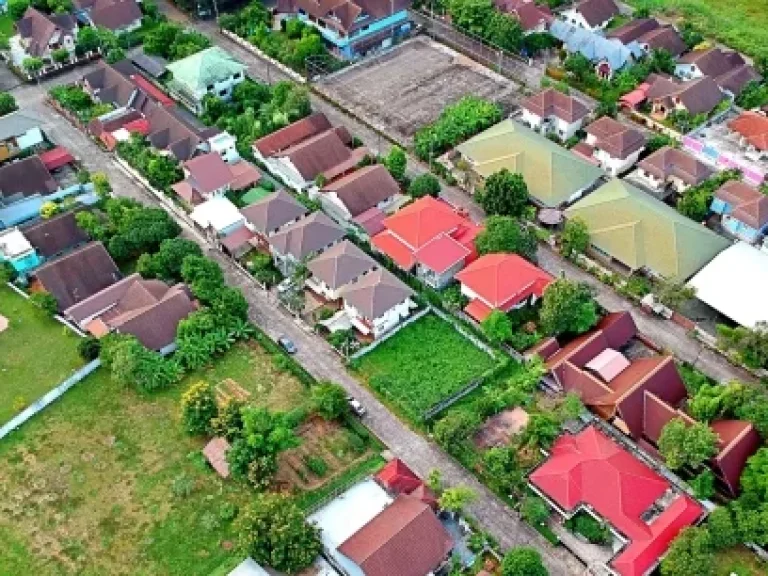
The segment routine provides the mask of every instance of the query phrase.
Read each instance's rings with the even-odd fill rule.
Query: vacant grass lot
[[[750,550],[743,546],[739,546],[717,553],[715,559],[715,574],[726,576],[733,574],[737,576],[764,576],[768,571],[768,564],[763,562]]]
[[[222,481],[201,458],[202,439],[188,437],[180,427],[179,398],[189,384],[202,378],[216,383],[225,378],[236,379],[242,389],[250,392],[249,403],[283,410],[305,404],[308,398],[307,389],[292,377],[275,370],[273,359],[254,343],[253,347],[242,344],[229,352],[212,368],[193,374],[174,389],[147,396],[113,383],[106,370],[99,370],[0,444],[0,576],[29,574],[56,575],[207,576],[223,564],[235,563],[242,555],[231,547],[236,538],[226,508],[243,506],[254,496],[250,488],[237,480]],[[329,466],[326,483],[315,492],[300,493],[301,503],[307,505],[326,494],[325,490],[345,477],[362,475],[381,465],[373,443],[366,446],[359,460],[333,435],[324,447]]]
[[[57,385],[84,363],[77,354],[78,337],[73,333],[38,309],[6,286],[0,286],[0,314],[9,319],[9,328],[0,334],[0,424],[7,422],[18,410],[21,405],[33,402]]]
[[[495,365],[495,360],[455,330],[451,325],[434,315],[427,315],[404,329],[360,359],[356,367],[369,385],[387,400],[391,400],[413,421],[420,422],[423,412],[438,402],[454,393]]]
[[[674,17],[678,16],[691,23],[706,36],[712,37],[732,48],[742,51],[752,57],[768,57],[768,3],[764,0],[629,0],[628,3],[636,7],[649,7],[651,11]]]

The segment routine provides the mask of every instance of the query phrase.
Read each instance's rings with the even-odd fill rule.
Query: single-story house
[[[45,14],[31,5],[16,23],[16,29],[18,33],[18,43],[24,54],[16,64],[21,66],[25,57],[39,58],[52,63],[52,55],[56,50],[64,49],[71,53],[74,53],[78,29],[76,18],[69,14]]]
[[[586,127],[587,138],[585,147],[579,149],[579,152],[587,155],[591,149],[591,157],[595,158],[603,169],[611,175],[616,176],[630,169],[638,160],[641,153],[644,149],[647,139],[641,131],[617,121],[605,115]]]
[[[352,222],[356,217],[370,209],[384,210],[393,203],[394,199],[400,192],[400,187],[386,168],[381,163],[357,169],[349,174],[324,185],[315,196],[319,198],[328,212],[338,217],[341,222]]]
[[[579,53],[594,64],[596,74],[603,79],[610,79],[616,72],[633,63],[643,56],[643,51],[639,44],[633,42],[626,46],[616,39],[605,38],[601,32],[594,32],[556,19],[550,26],[550,32],[554,37],[562,42],[565,50],[570,54]]]
[[[768,229],[768,197],[759,190],[740,181],[732,180],[723,184],[715,193],[710,209],[722,217],[721,222],[722,226],[727,233],[746,242],[754,244],[759,241]]]
[[[310,274],[306,281],[306,285],[314,292],[326,300],[335,301],[340,298],[345,287],[359,281],[366,274],[372,271],[378,267],[378,263],[351,241],[345,239],[327,250],[307,263],[307,268]]]
[[[0,118],[0,162],[10,159],[27,150],[33,149],[44,143],[44,136],[40,127],[42,122],[37,116],[24,111],[15,111]]]
[[[178,324],[196,309],[195,305],[186,286],[181,283],[171,287],[159,280],[145,280],[138,274],[133,274],[121,280],[64,310],[63,315],[82,329],[96,337],[102,337],[110,333],[127,334],[135,336],[144,346],[151,350],[161,350],[174,343]]]
[[[741,146],[749,152],[758,156],[764,158],[768,155],[768,118],[765,114],[751,111],[744,111],[739,116],[728,123],[728,128],[739,136]]]
[[[92,242],[59,258],[46,263],[35,271],[35,277],[40,286],[57,300],[60,310],[64,310],[76,304],[85,300],[119,281],[122,277],[120,272],[113,260],[101,242]]]
[[[290,276],[295,270],[297,266],[320,254],[343,239],[346,231],[321,212],[314,212],[270,236],[268,240],[272,256],[276,266],[285,276]]]
[[[725,51],[718,47],[699,50],[695,50],[681,57],[676,64],[675,75],[684,79],[692,79],[704,76],[710,76],[724,92],[730,93],[733,97],[737,97],[749,82],[762,79],[760,75],[752,66],[748,64],[740,53],[733,51]]]
[[[693,116],[701,114],[709,115],[726,97],[717,84],[710,76],[704,76],[687,81],[683,81],[661,74],[652,74],[646,81],[649,85],[645,95],[652,107],[652,115],[658,118],[664,119],[674,112],[684,111]]]
[[[612,0],[582,0],[560,13],[560,18],[571,25],[591,31],[600,31],[605,29],[613,18],[620,14],[619,6]]]
[[[249,188],[260,180],[261,175],[255,167],[245,160],[240,160],[234,164],[229,164],[223,160],[220,154],[213,152],[208,152],[186,161],[182,166],[185,179],[171,186],[175,193],[190,205],[194,206],[214,197],[223,196],[230,191],[241,191]]]
[[[458,146],[457,150],[468,164],[473,172],[481,181],[504,168],[523,175],[533,202],[544,207],[557,207],[577,199],[605,173],[601,169],[519,123],[507,119]]]
[[[234,87],[245,80],[247,66],[239,61],[230,54],[217,46],[213,46],[171,63],[166,66],[167,71],[173,76],[168,85],[169,91],[195,113],[200,114],[203,110],[203,100],[205,96],[211,95],[224,100],[230,100]]]
[[[468,218],[458,213],[445,202],[431,197],[423,197],[383,220],[385,230],[374,236],[371,241],[373,247],[391,259],[397,266],[406,271],[415,270],[415,274],[433,288],[439,289],[448,285],[453,279],[456,273],[476,258],[475,239],[483,229]]]
[[[226,197],[216,196],[194,207],[190,215],[191,220],[213,241],[217,242],[239,229],[245,225],[245,219],[236,206]]]
[[[495,310],[506,312],[522,307],[534,302],[541,297],[549,284],[554,280],[550,275],[516,254],[487,254],[479,258],[457,274],[456,279],[461,283],[461,293],[471,301],[464,309],[467,314],[479,322],[483,321]]]
[[[255,235],[255,240],[257,244],[264,248],[268,247],[270,237],[304,217],[308,212],[307,208],[285,190],[279,190],[241,209],[241,213],[245,219],[245,224]]]
[[[567,140],[575,135],[582,127],[585,119],[590,114],[590,110],[587,106],[577,99],[552,88],[548,88],[524,100],[520,106],[523,110],[522,121],[531,128],[544,134],[554,134],[562,140]]]
[[[556,440],[546,460],[529,475],[529,485],[542,496],[565,518],[571,518],[581,510],[609,526],[616,542],[615,553],[605,567],[618,576],[638,576],[651,573],[661,560],[677,535],[687,527],[695,525],[706,513],[703,507],[592,424],[576,434],[566,433]]]
[[[642,18],[633,20],[622,26],[609,31],[606,36],[618,40],[626,46],[635,41],[646,54],[656,50],[664,50],[675,58],[679,57],[687,48],[678,31],[671,25],[662,25],[654,18]]]
[[[589,230],[591,245],[596,254],[623,264],[629,271],[644,270],[654,275],[677,281],[685,281],[728,246],[729,242],[702,225],[692,221],[672,208],[623,181],[615,178],[569,208],[565,212],[567,218],[582,218]]]
[[[676,192],[681,193],[692,186],[699,185],[714,174],[714,170],[696,158],[684,151],[670,146],[664,146],[643,160],[638,165],[638,174],[648,186],[656,190],[662,190],[670,185]]]
[[[394,328],[401,322],[409,317],[411,310],[417,306],[411,299],[415,292],[390,272],[382,268],[377,268],[361,277],[357,282],[349,284],[340,291],[344,306],[344,311],[353,327],[364,335],[377,338]]]
[[[378,484],[394,497],[401,495],[408,495],[417,498],[426,503],[436,510],[438,506],[437,496],[425,484],[400,458],[395,458],[387,463],[374,477]]]

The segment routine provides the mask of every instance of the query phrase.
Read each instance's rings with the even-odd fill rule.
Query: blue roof
[[[564,44],[568,52],[574,53],[578,52],[592,62],[597,63],[605,61],[610,65],[612,70],[618,70],[625,66],[631,59],[640,57],[643,53],[637,42],[632,42],[625,46],[619,40],[606,38],[599,33],[592,32],[585,29],[573,26],[560,20],[556,20],[550,27],[550,33]]]

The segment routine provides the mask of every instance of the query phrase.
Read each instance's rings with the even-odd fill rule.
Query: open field
[[[495,360],[455,330],[446,322],[434,315],[428,315],[410,325],[357,361],[357,369],[373,389],[387,400],[391,400],[413,421],[420,421],[424,411],[462,388],[471,381],[494,366]]]
[[[319,87],[341,105],[405,143],[409,143],[412,136],[421,127],[435,120],[443,109],[466,95],[472,95],[499,102],[506,111],[517,101],[515,85],[456,52],[422,37],[417,37],[380,56],[350,67],[321,81]]]
[[[715,559],[715,574],[718,576],[729,576],[732,574],[739,576],[764,576],[768,571],[768,564],[761,562],[757,556],[750,550],[742,546],[729,549],[717,553]]]
[[[188,437],[181,428],[179,405],[181,394],[192,382],[204,379],[217,383],[226,378],[236,379],[251,404],[285,409],[307,404],[307,389],[294,378],[275,369],[273,358],[256,346],[240,345],[224,356],[214,367],[191,375],[173,389],[148,396],[115,384],[103,368],[73,388],[69,393],[0,443],[0,539],[4,547],[0,557],[0,575],[71,575],[207,576],[221,565],[239,560],[240,553],[231,549],[236,537],[226,508],[245,506],[254,492],[237,480],[222,481],[207,465],[200,454],[204,439]],[[345,429],[331,424],[329,431],[304,451],[323,454],[330,464],[325,481],[312,481],[311,490],[298,493],[302,505],[310,506],[341,483],[362,476],[381,465],[377,444],[365,437],[361,451],[354,453]]]
[[[0,286],[0,314],[9,319],[9,327],[0,334],[0,424],[5,423],[26,404],[33,402],[57,385],[83,364],[77,352],[78,336],[50,317],[7,287]]]
[[[648,7],[653,11],[674,19],[681,16],[683,20],[691,23],[706,36],[712,37],[719,41],[752,57],[768,57],[768,4],[763,0],[629,0],[628,3],[635,7]]]

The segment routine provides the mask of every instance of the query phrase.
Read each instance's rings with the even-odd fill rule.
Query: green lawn
[[[715,576],[730,576],[732,573],[738,576],[763,576],[768,573],[768,564],[763,562],[750,550],[743,546],[739,546],[717,553],[715,560]]]
[[[451,325],[434,315],[428,315],[404,329],[354,363],[356,368],[371,387],[387,400],[392,402],[412,421],[419,422],[425,410],[454,393],[495,365],[495,360],[455,330]]]
[[[716,39],[753,57],[768,57],[768,4],[763,0],[629,0],[629,4],[638,7],[649,7],[652,11],[673,17],[679,16],[691,23],[705,35]]]
[[[0,424],[7,422],[23,405],[33,402],[57,385],[83,364],[77,353],[78,336],[31,304],[6,286],[0,286],[0,313],[10,320],[9,328],[0,334]]]

